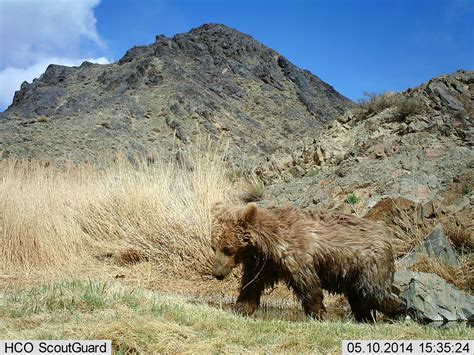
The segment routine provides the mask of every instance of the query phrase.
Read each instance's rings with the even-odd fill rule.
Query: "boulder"
[[[467,294],[435,274],[403,270],[395,273],[394,287],[399,296],[407,302],[408,312],[411,317],[415,320],[422,323],[458,321],[463,321],[474,322],[474,296]]]

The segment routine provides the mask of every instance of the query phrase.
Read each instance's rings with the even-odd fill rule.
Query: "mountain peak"
[[[187,33],[202,32],[221,32],[225,33],[232,32],[243,33],[231,27],[218,23],[206,23],[198,27],[191,29],[192,30]]]

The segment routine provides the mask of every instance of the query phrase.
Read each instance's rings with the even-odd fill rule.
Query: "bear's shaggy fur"
[[[292,289],[301,301],[306,314],[319,319],[323,319],[325,311],[322,288],[335,293],[345,294],[357,321],[374,322],[375,309],[391,316],[402,315],[406,309],[405,303],[391,293],[394,270],[394,259],[391,246],[384,228],[378,224],[351,215],[324,213],[306,209],[299,209],[292,207],[279,207],[259,208],[254,204],[250,204],[243,208],[228,208],[216,207],[212,233],[212,247],[215,252],[213,275],[220,280],[227,276],[236,265],[243,264],[243,273],[240,292],[235,307],[236,311],[248,315],[252,314],[259,305],[262,291],[282,279]]]

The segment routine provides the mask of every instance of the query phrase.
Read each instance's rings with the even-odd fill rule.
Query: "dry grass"
[[[421,207],[416,204],[409,206],[399,206],[393,199],[394,209],[386,213],[384,221],[387,222],[394,237],[394,242],[395,252],[397,256],[403,255],[422,243],[423,239],[432,231],[437,224],[442,224],[446,235],[455,248],[460,249],[474,250],[474,242],[472,230],[473,225],[472,221],[469,217],[465,218],[450,214],[446,214],[436,211],[434,217],[430,218],[423,218]]]
[[[145,159],[131,162],[123,157],[105,163],[99,168],[86,164],[58,167],[51,164],[12,160],[0,161],[0,212],[0,284],[8,285],[0,299],[0,338],[60,339],[69,338],[111,338],[117,351],[207,352],[212,351],[235,352],[340,352],[340,340],[350,338],[472,338],[472,330],[460,327],[454,330],[438,331],[411,323],[364,325],[338,320],[321,323],[310,321],[288,322],[277,312],[264,319],[244,318],[214,307],[189,304],[201,296],[205,302],[224,299],[233,302],[238,286],[238,271],[223,283],[208,278],[211,250],[209,243],[212,205],[218,201],[233,201],[233,189],[219,154],[211,153],[205,156],[194,153],[192,170],[181,169],[174,164],[160,163],[148,164]],[[286,302],[292,297],[286,288],[278,287],[263,297],[263,304]],[[407,218],[404,233],[408,233],[404,241],[406,250],[413,239],[426,234]],[[329,306],[347,311],[347,303],[327,297]],[[78,274],[98,281],[49,282],[60,279],[76,279]],[[159,296],[144,289],[177,294],[182,296]],[[123,285],[121,289],[109,285],[115,277]],[[293,302],[291,307],[301,313],[301,307]],[[30,290],[32,280],[39,287]]]
[[[461,250],[464,249],[474,251],[474,237],[473,230],[474,224],[472,219],[469,215],[464,218],[454,215],[444,214],[437,214],[431,225],[435,223],[441,223],[443,226],[445,231],[451,242],[456,248]]]
[[[393,244],[396,256],[401,256],[406,254],[416,247],[421,245],[423,240],[430,231],[423,222],[418,209],[402,209],[396,206],[396,213],[393,213],[390,217],[391,220],[389,224],[393,237]]]
[[[168,272],[176,276],[185,276],[192,273],[209,271],[210,243],[211,205],[227,198],[231,187],[226,177],[220,154],[210,148],[210,154],[206,156],[195,154],[193,171],[184,170],[171,163],[146,164],[146,160],[129,161],[123,157],[119,157],[112,162],[105,162],[100,169],[87,164],[71,165],[61,168],[36,162],[19,161],[14,159],[0,161],[0,170],[2,177],[0,188],[0,266],[4,272],[21,269],[26,271],[44,268],[68,268],[87,259],[112,256],[130,262],[146,259],[154,260],[164,272]]]
[[[359,107],[367,114],[379,113],[380,112],[387,108],[393,107],[397,105],[399,98],[399,94],[394,92],[382,93],[380,94],[376,93],[364,92],[365,98],[359,103]]]
[[[414,271],[431,272],[436,274],[443,278],[448,282],[462,289],[472,293],[474,290],[474,260],[473,255],[472,226],[470,228],[471,221],[464,221],[455,216],[445,215],[437,212],[435,218],[428,219],[422,218],[419,208],[416,207],[412,209],[405,209],[399,208],[391,216],[390,228],[393,235],[393,243],[396,255],[400,257],[422,245],[424,239],[434,228],[437,224],[441,223],[445,231],[446,235],[458,252],[460,264],[458,268],[447,265],[434,258],[426,256],[421,258],[412,268]]]

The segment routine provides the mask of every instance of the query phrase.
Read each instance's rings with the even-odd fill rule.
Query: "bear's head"
[[[231,272],[233,268],[243,260],[243,258],[252,245],[251,238],[251,231],[250,226],[255,219],[257,214],[257,206],[254,204],[249,204],[243,208],[228,208],[216,207],[213,212],[215,217],[212,228],[211,237],[211,242],[212,248],[215,254],[213,269],[213,274],[217,279],[222,280]]]

